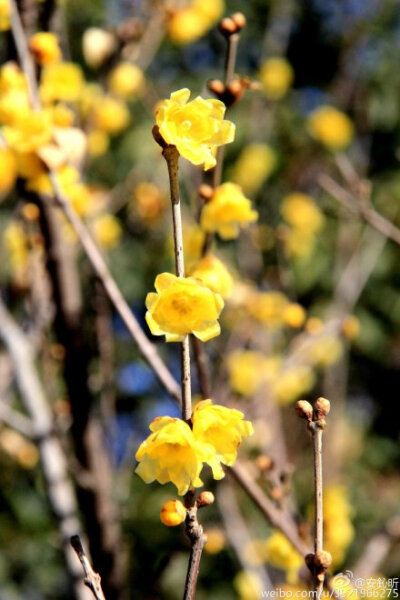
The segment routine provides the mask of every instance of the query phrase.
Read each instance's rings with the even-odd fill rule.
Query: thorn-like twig
[[[80,538],[77,534],[70,538],[70,542],[72,547],[80,561],[84,571],[85,575],[84,583],[92,592],[96,600],[106,600],[101,585],[101,578],[99,574],[94,571],[86,555]]]

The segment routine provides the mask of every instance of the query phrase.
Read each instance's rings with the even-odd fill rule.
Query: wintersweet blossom
[[[277,157],[275,152],[272,147],[266,144],[261,144],[260,143],[247,145],[240,154],[232,170],[232,180],[243,188],[244,193],[255,194],[260,188],[263,183],[273,172],[277,163]]]
[[[10,29],[11,23],[11,8],[10,1],[8,0],[0,0],[0,31],[5,31],[9,29]]]
[[[29,47],[39,65],[47,65],[55,63],[59,61],[61,57],[61,50],[57,36],[49,32],[38,32],[29,40]]]
[[[147,484],[156,480],[161,484],[172,482],[177,488],[179,495],[184,495],[190,487],[199,487],[203,485],[199,476],[203,466],[203,460],[209,458],[210,450],[197,442],[192,431],[187,423],[180,419],[163,416],[154,419],[150,426],[152,432],[139,448],[136,454],[136,458],[139,462],[136,472]]]
[[[76,102],[79,98],[84,86],[84,80],[83,73],[79,65],[69,62],[62,62],[54,64],[50,64],[43,69],[40,86],[40,96],[43,103],[50,103],[59,100],[67,102]]]
[[[50,111],[45,110],[33,111],[32,109],[25,111],[21,111],[14,119],[12,125],[8,125],[3,128],[3,136],[11,148],[18,152],[24,153],[35,152],[41,146],[50,141],[52,134],[52,123]]]
[[[331,106],[321,106],[312,112],[308,120],[308,129],[311,136],[320,142],[329,149],[335,151],[346,148],[351,142],[354,134],[354,125],[348,116],[344,113]]]
[[[288,540],[287,537],[280,532],[275,531],[268,539],[265,543],[265,556],[269,564],[286,572],[288,582],[292,584],[297,583],[298,579],[298,572],[300,568],[304,563],[304,559]]]
[[[289,62],[285,59],[281,57],[273,57],[268,59],[262,64],[260,72],[260,79],[264,89],[265,94],[269,99],[277,100],[281,98],[286,94],[292,83],[294,76],[293,70]]]
[[[204,165],[204,171],[214,167],[216,163],[215,155],[217,147],[233,141],[235,132],[235,127],[233,123],[223,119],[226,108],[222,102],[216,99],[205,100],[200,96],[188,103],[191,91],[185,88],[171,94],[170,98],[159,103],[156,110],[156,121],[161,135],[167,144],[176,146],[181,156],[196,165]]]
[[[108,82],[110,90],[115,94],[124,98],[129,98],[140,92],[143,88],[144,84],[144,76],[142,71],[135,65],[129,62],[121,62],[111,71]]]
[[[179,6],[180,3],[174,2],[170,3],[170,12],[167,24],[168,33],[173,42],[177,44],[187,44],[192,42],[206,34],[209,29],[221,18],[224,10],[224,4],[223,0],[193,0],[183,6]]]
[[[1,166],[0,173],[0,195],[6,195],[13,187],[17,177],[17,162],[14,154],[9,148],[5,147],[0,147],[0,162]]]
[[[235,409],[231,409],[223,406],[213,404],[212,400],[208,399],[198,403],[195,408],[192,416],[193,428],[193,434],[197,441],[205,447],[211,447],[210,457],[205,461],[211,467],[214,479],[221,479],[225,476],[221,464],[232,466],[236,460],[238,448],[243,438],[252,435],[253,429],[251,422],[245,421],[243,413]]]
[[[214,292],[219,294],[224,298],[228,298],[232,292],[233,284],[233,280],[226,266],[216,257],[210,254],[208,254],[199,261],[191,273],[191,277],[199,279]]]
[[[221,238],[226,239],[235,239],[239,234],[240,228],[247,227],[249,223],[256,222],[259,213],[251,208],[251,201],[245,197],[239,185],[228,182],[217,187],[210,201],[206,203],[202,211],[201,218],[201,225],[206,232],[218,232]]]
[[[222,297],[212,291],[200,281],[192,278],[179,278],[169,273],[162,273],[156,277],[155,286],[157,293],[148,293],[146,299],[146,306],[148,310],[146,314],[146,321],[153,335],[166,335],[166,342],[175,342],[182,341],[187,334],[191,333],[204,342],[220,334],[220,326],[217,320],[224,305]]]
[[[177,500],[171,500],[164,503],[161,509],[160,514],[160,519],[162,523],[166,526],[171,527],[176,526],[180,524],[185,520],[187,512],[185,507],[181,501]]]

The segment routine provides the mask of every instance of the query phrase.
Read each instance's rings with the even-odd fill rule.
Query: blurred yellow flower
[[[166,199],[164,193],[155,184],[148,182],[141,182],[134,188],[132,207],[132,211],[136,211],[140,218],[147,223],[151,223],[159,219],[159,217],[163,214],[166,207]]]
[[[157,293],[148,293],[146,299],[146,321],[153,335],[166,335],[166,342],[175,342],[182,341],[187,334],[192,333],[203,342],[207,341],[220,334],[220,326],[217,320],[224,305],[223,300],[220,295],[213,292],[206,286],[197,280],[190,278],[179,278],[169,273],[162,273],[156,277],[155,286]]]
[[[23,270],[24,271],[27,267],[29,254],[28,249],[28,241],[25,232],[19,223],[13,220],[5,229],[3,232],[3,241],[5,248],[9,255],[10,266],[17,276],[18,278]]]
[[[304,323],[306,318],[306,314],[305,310],[302,306],[297,303],[289,303],[284,310],[283,315],[283,320],[286,325],[293,328],[297,328],[301,327]]]
[[[294,75],[293,70],[289,62],[285,58],[279,57],[274,57],[265,60],[261,66],[260,73],[260,79],[266,96],[270,99],[277,100],[283,97],[289,89],[293,81]]]
[[[353,510],[348,498],[347,489],[341,485],[330,484],[325,487],[324,492],[324,548],[332,554],[333,560],[333,566],[339,566],[343,561],[348,548],[354,538],[355,532],[351,520]]]
[[[66,104],[62,103],[58,103],[50,108],[52,116],[52,120],[54,125],[60,127],[71,127],[75,119],[75,114]]]
[[[136,471],[146,484],[156,480],[161,484],[172,482],[177,488],[179,495],[184,495],[190,487],[199,487],[203,484],[199,477],[203,465],[202,461],[209,457],[207,451],[196,441],[192,431],[187,423],[180,419],[165,417],[157,417],[150,425],[151,434],[140,446],[136,454],[136,458],[139,462]]]
[[[280,359],[276,357],[267,357],[260,352],[249,350],[237,350],[228,356],[227,364],[229,375],[229,383],[233,390],[246,397],[252,396],[256,392],[260,386],[279,372],[280,363]]]
[[[113,135],[119,134],[129,124],[130,118],[129,110],[123,101],[110,97],[102,97],[94,104],[94,121],[97,128]]]
[[[31,113],[29,97],[26,91],[16,88],[8,90],[4,93],[0,92],[0,122],[3,124],[13,126],[15,122],[19,121],[21,119],[21,115]]]
[[[214,479],[220,479],[224,477],[224,473],[221,464],[232,466],[236,460],[238,448],[243,438],[252,435],[253,431],[252,425],[250,421],[245,421],[243,413],[237,410],[218,405],[214,405],[209,398],[200,402],[195,406],[192,417],[194,438],[205,447],[211,447],[210,456],[205,462],[211,467]]]
[[[336,151],[346,148],[351,142],[354,135],[354,125],[347,115],[333,107],[329,106],[321,106],[312,112],[308,119],[308,129],[311,136],[329,149]]]
[[[115,94],[125,99],[127,99],[137,94],[143,89],[144,83],[144,74],[137,66],[129,62],[120,62],[111,72],[108,81],[109,89]]]
[[[214,255],[208,254],[201,259],[196,265],[193,271],[189,272],[192,278],[199,279],[209,288],[214,292],[220,294],[225,299],[229,297],[232,291],[233,285],[233,280],[226,266],[216,257]]]
[[[205,238],[205,234],[199,225],[188,222],[184,222],[183,233],[183,239],[185,262],[188,269],[193,269],[201,256]]]
[[[110,141],[109,137],[106,132],[98,129],[93,129],[95,130],[90,131],[87,138],[88,154],[92,157],[96,157],[104,155],[108,151]]]
[[[115,246],[121,238],[122,232],[121,224],[117,217],[111,214],[103,214],[103,215],[96,217],[91,224],[95,237],[98,242],[104,249],[108,250]]]
[[[312,197],[299,192],[295,192],[284,197],[281,207],[281,213],[286,222],[290,224],[293,228],[305,229],[310,233],[318,232],[322,229],[325,220],[323,214],[316,205]]]
[[[171,527],[176,526],[180,524],[185,520],[187,512],[185,507],[181,501],[177,500],[171,500],[164,503],[161,509],[160,514],[160,519],[162,523],[166,526]]]
[[[212,197],[204,206],[201,215],[201,225],[206,232],[218,232],[221,238],[226,239],[234,239],[239,235],[240,229],[246,227],[251,223],[256,221],[259,213],[251,208],[251,201],[243,195],[241,188],[237,185],[232,183],[224,183],[216,188]]]
[[[245,571],[240,571],[235,577],[233,583],[238,595],[240,600],[254,600],[262,597],[262,593],[264,588],[263,583],[259,575],[254,571],[247,570]]]
[[[226,536],[223,530],[219,528],[210,528],[212,529],[207,529],[206,533],[207,541],[205,545],[204,550],[209,554],[217,554],[225,547],[226,543]]]
[[[71,62],[59,62],[61,63],[51,64],[45,67],[42,72],[40,87],[40,97],[43,103],[47,104],[55,101],[74,102],[78,101],[84,86],[84,80],[83,73],[79,65]]]
[[[343,337],[348,340],[351,341],[357,338],[360,332],[360,322],[358,318],[353,315],[349,315],[344,318],[342,323],[341,330]]]
[[[18,65],[18,64],[12,61],[8,61],[1,66],[0,71],[0,93],[4,94],[12,90],[27,91],[27,84],[25,76]]]
[[[312,364],[322,367],[326,367],[338,361],[342,355],[343,351],[343,346],[341,340],[332,335],[327,335],[316,338],[308,350],[308,358]]]
[[[9,29],[10,29],[11,23],[10,18],[11,20],[11,8],[10,1],[8,0],[0,0],[0,31],[5,31]]]
[[[207,33],[207,32],[222,16],[225,7],[223,0],[192,0],[189,4],[182,7],[176,6],[174,2],[170,3],[170,12],[167,24],[168,34],[172,41],[177,44],[188,44],[198,39]]]
[[[5,147],[0,147],[0,195],[2,196],[7,194],[14,186],[17,176],[17,161],[15,155],[9,148]]]
[[[168,144],[176,146],[181,156],[196,165],[204,165],[204,171],[214,167],[216,163],[215,154],[217,147],[233,141],[235,132],[235,124],[223,119],[226,108],[221,101],[214,99],[205,100],[200,96],[188,103],[191,91],[185,88],[171,94],[170,99],[161,101],[156,108],[156,121],[161,135]]]
[[[298,571],[304,564],[304,558],[291,544],[283,533],[276,531],[268,539],[265,544],[266,557],[269,564],[286,572],[287,579],[289,584],[295,584],[298,580]]]
[[[252,195],[256,193],[267,178],[271,175],[275,168],[277,162],[277,158],[273,149],[266,144],[250,144],[243,149],[232,170],[232,180],[243,188],[244,193]]]
[[[8,428],[3,427],[0,432],[0,448],[9,455],[17,460],[17,461],[23,468],[30,469],[34,468],[37,464],[39,460],[39,453],[35,445],[28,441],[18,432]]]
[[[3,128],[3,135],[9,146],[17,152],[24,153],[35,152],[38,148],[51,140],[52,132],[52,124],[51,113],[46,110],[42,110],[36,111],[28,110],[16,115],[12,124],[8,125]]]
[[[273,393],[277,400],[281,404],[289,404],[311,390],[315,382],[315,376],[311,367],[307,365],[295,365],[280,372],[277,376],[273,383]]]
[[[269,327],[273,328],[282,326],[284,322],[284,312],[288,305],[288,300],[283,293],[276,291],[267,291],[265,292],[255,292],[249,296],[247,307],[249,314],[254,318]]]
[[[61,50],[57,36],[49,32],[38,32],[32,36],[29,42],[29,47],[39,65],[49,65],[58,62],[61,57]]]

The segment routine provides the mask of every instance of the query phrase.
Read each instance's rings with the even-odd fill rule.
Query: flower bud
[[[214,495],[212,492],[208,491],[204,491],[202,492],[201,492],[197,501],[197,504],[198,508],[208,506],[214,503],[215,499]]]
[[[296,413],[297,413],[299,417],[306,419],[311,422],[313,415],[313,409],[311,405],[308,401],[302,400],[301,400],[296,403],[295,407]]]
[[[219,25],[219,29],[222,34],[227,37],[228,37],[238,32],[238,27],[234,20],[230,17],[227,17],[222,19]]]
[[[171,500],[164,503],[161,509],[160,516],[161,522],[166,526],[171,527],[176,526],[180,524],[185,520],[186,516],[186,509],[182,502],[178,500]]]
[[[200,197],[207,201],[211,199],[214,193],[214,189],[211,185],[203,184],[199,186],[198,191]]]
[[[98,68],[107,60],[116,48],[116,41],[113,34],[103,29],[93,27],[86,30],[83,36],[83,53],[86,63],[93,68]]]
[[[256,465],[261,472],[263,473],[268,471],[272,469],[274,464],[272,458],[266,455],[262,454],[256,458]]]
[[[327,551],[323,550],[317,552],[314,557],[314,564],[316,568],[317,572],[325,571],[329,568],[332,563],[332,555]]]
[[[315,410],[317,414],[317,418],[318,420],[328,415],[330,411],[330,401],[322,397],[319,397],[316,401],[314,405]]]
[[[221,96],[224,92],[225,91],[225,87],[222,81],[215,79],[209,81],[208,85],[208,89],[217,96]]]
[[[246,17],[240,12],[235,12],[231,17],[237,28],[237,31],[239,31],[245,27],[246,25]]]

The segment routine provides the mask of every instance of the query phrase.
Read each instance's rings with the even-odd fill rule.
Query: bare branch
[[[84,571],[85,575],[84,583],[92,592],[96,600],[106,600],[101,586],[101,578],[99,574],[94,571],[84,551],[82,543],[78,535],[71,536],[70,542],[73,549],[77,555],[80,561]]]

